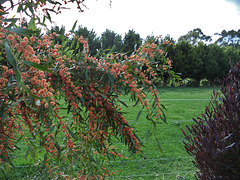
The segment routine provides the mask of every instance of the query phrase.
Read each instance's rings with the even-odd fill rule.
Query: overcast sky
[[[195,28],[201,28],[205,35],[212,35],[217,32],[221,32],[223,29],[228,30],[236,30],[240,29],[240,0],[112,0],[112,4],[110,8],[109,4],[109,0],[86,0],[85,4],[88,8],[83,13],[79,13],[74,7],[70,10],[63,10],[62,14],[52,19],[56,20],[57,25],[65,25],[67,29],[70,29],[76,20],[78,20],[78,24],[88,28],[89,30],[93,29],[100,36],[107,28],[123,36],[130,29],[132,29],[139,33],[142,38],[152,34],[156,36],[160,34],[164,36],[168,34],[176,40],[182,35]]]

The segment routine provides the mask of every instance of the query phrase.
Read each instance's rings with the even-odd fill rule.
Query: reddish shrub
[[[198,178],[205,180],[210,179],[240,179],[240,62],[235,67],[231,69],[228,75],[221,84],[220,93],[213,91],[213,97],[206,109],[204,114],[196,119],[193,119],[195,123],[191,127],[187,127],[188,133],[183,132],[186,139],[184,143],[186,151],[192,156],[194,157],[194,163],[198,170],[197,174]]]

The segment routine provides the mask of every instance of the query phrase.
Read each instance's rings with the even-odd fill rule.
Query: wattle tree
[[[105,166],[108,160],[115,157],[125,158],[111,145],[113,137],[117,137],[121,142],[125,143],[133,154],[141,152],[141,141],[123,115],[121,106],[128,106],[119,99],[122,94],[130,94],[132,100],[141,103],[143,108],[147,109],[146,119],[153,124],[153,133],[155,129],[156,121],[165,119],[157,90],[154,85],[157,76],[156,71],[170,69],[170,60],[165,58],[165,52],[152,42],[144,45],[129,57],[122,54],[111,54],[98,59],[89,55],[88,42],[81,37],[74,35],[75,23],[64,45],[55,44],[54,39],[58,34],[43,35],[39,33],[38,25],[44,25],[46,18],[51,21],[50,10],[59,14],[63,3],[67,5],[67,1],[48,1],[44,0],[36,1],[20,1],[16,4],[11,0],[8,8],[3,6],[8,5],[5,0],[1,5],[0,14],[0,116],[0,160],[3,171],[7,172],[9,168],[14,167],[12,156],[20,143],[27,145],[26,157],[31,157],[34,165],[38,167],[38,171],[42,177],[55,178],[100,179],[113,174]],[[17,25],[23,19],[11,18],[6,18],[9,9],[17,7],[17,11],[30,16],[27,26],[22,28]],[[74,46],[82,46],[83,51],[74,52]],[[73,1],[81,11],[82,1]],[[152,101],[147,100],[146,92],[152,93]],[[61,111],[68,113],[67,117],[61,115]]]

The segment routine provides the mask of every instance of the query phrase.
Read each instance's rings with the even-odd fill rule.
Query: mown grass
[[[205,107],[209,102],[213,88],[172,88],[159,88],[158,91],[160,93],[161,103],[168,109],[165,112],[167,119],[167,124],[160,121],[157,125],[156,135],[160,142],[162,150],[161,153],[153,136],[150,137],[146,143],[147,131],[151,128],[151,124],[145,119],[146,111],[143,111],[139,119],[136,120],[138,113],[141,109],[141,105],[140,104],[133,108],[134,102],[129,101],[129,96],[123,96],[121,100],[128,104],[128,108],[123,106],[123,111],[126,112],[125,117],[134,128],[138,135],[143,140],[144,144],[142,148],[144,154],[143,156],[137,155],[126,161],[111,161],[108,166],[110,170],[114,171],[118,170],[120,172],[115,176],[110,178],[115,179],[194,179],[195,170],[196,170],[192,162],[192,158],[187,154],[182,143],[183,137],[181,130],[181,128],[185,128],[186,125],[191,125],[192,121],[192,118],[199,116],[203,112]],[[26,178],[28,174],[29,174],[36,169],[23,167],[11,172],[12,179],[21,179]],[[22,146],[21,150],[16,152],[16,156],[20,157],[15,160],[15,165],[20,166],[29,165],[30,159],[26,160],[25,156],[26,148]],[[129,156],[127,149],[123,144],[117,142],[112,145],[116,146],[123,155]],[[66,113],[62,112],[60,113],[64,114]],[[1,170],[0,172],[0,178],[1,176]]]
[[[136,156],[131,159],[133,160],[112,162],[109,166],[111,170],[119,170],[118,175],[112,179],[194,179],[195,172],[196,170],[192,162],[193,159],[186,153],[182,140],[184,138],[180,128],[185,129],[186,125],[192,125],[192,118],[195,118],[203,112],[211,97],[213,88],[177,88],[159,88],[158,90],[160,94],[161,102],[166,108],[167,123],[160,122],[157,126],[157,137],[161,144],[162,152],[159,151],[157,144],[154,139],[154,137],[150,137],[148,141],[144,143],[144,147],[142,149],[144,153],[144,157]],[[128,119],[143,140],[146,140],[148,128],[150,130],[150,125],[146,119],[143,112],[138,121],[136,121],[137,115],[141,108],[140,104],[137,108],[123,108],[127,113],[125,117]],[[126,149],[123,145],[115,144],[115,146],[126,151]],[[129,103],[126,96],[123,100]]]

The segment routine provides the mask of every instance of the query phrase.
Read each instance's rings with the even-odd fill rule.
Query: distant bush
[[[213,91],[213,97],[206,109],[204,114],[196,119],[193,119],[195,123],[191,127],[187,127],[189,133],[185,133],[182,129],[186,139],[184,143],[186,151],[195,158],[194,163],[198,170],[197,174],[198,178],[205,180],[222,179],[240,179],[240,62],[235,67],[231,69],[228,75],[221,84],[220,93]]]
[[[202,79],[200,82],[200,86],[205,87],[210,87],[211,85],[210,81],[206,79]]]
[[[199,86],[196,80],[195,80],[191,78],[187,78],[183,80],[183,86],[190,87],[198,87]]]

